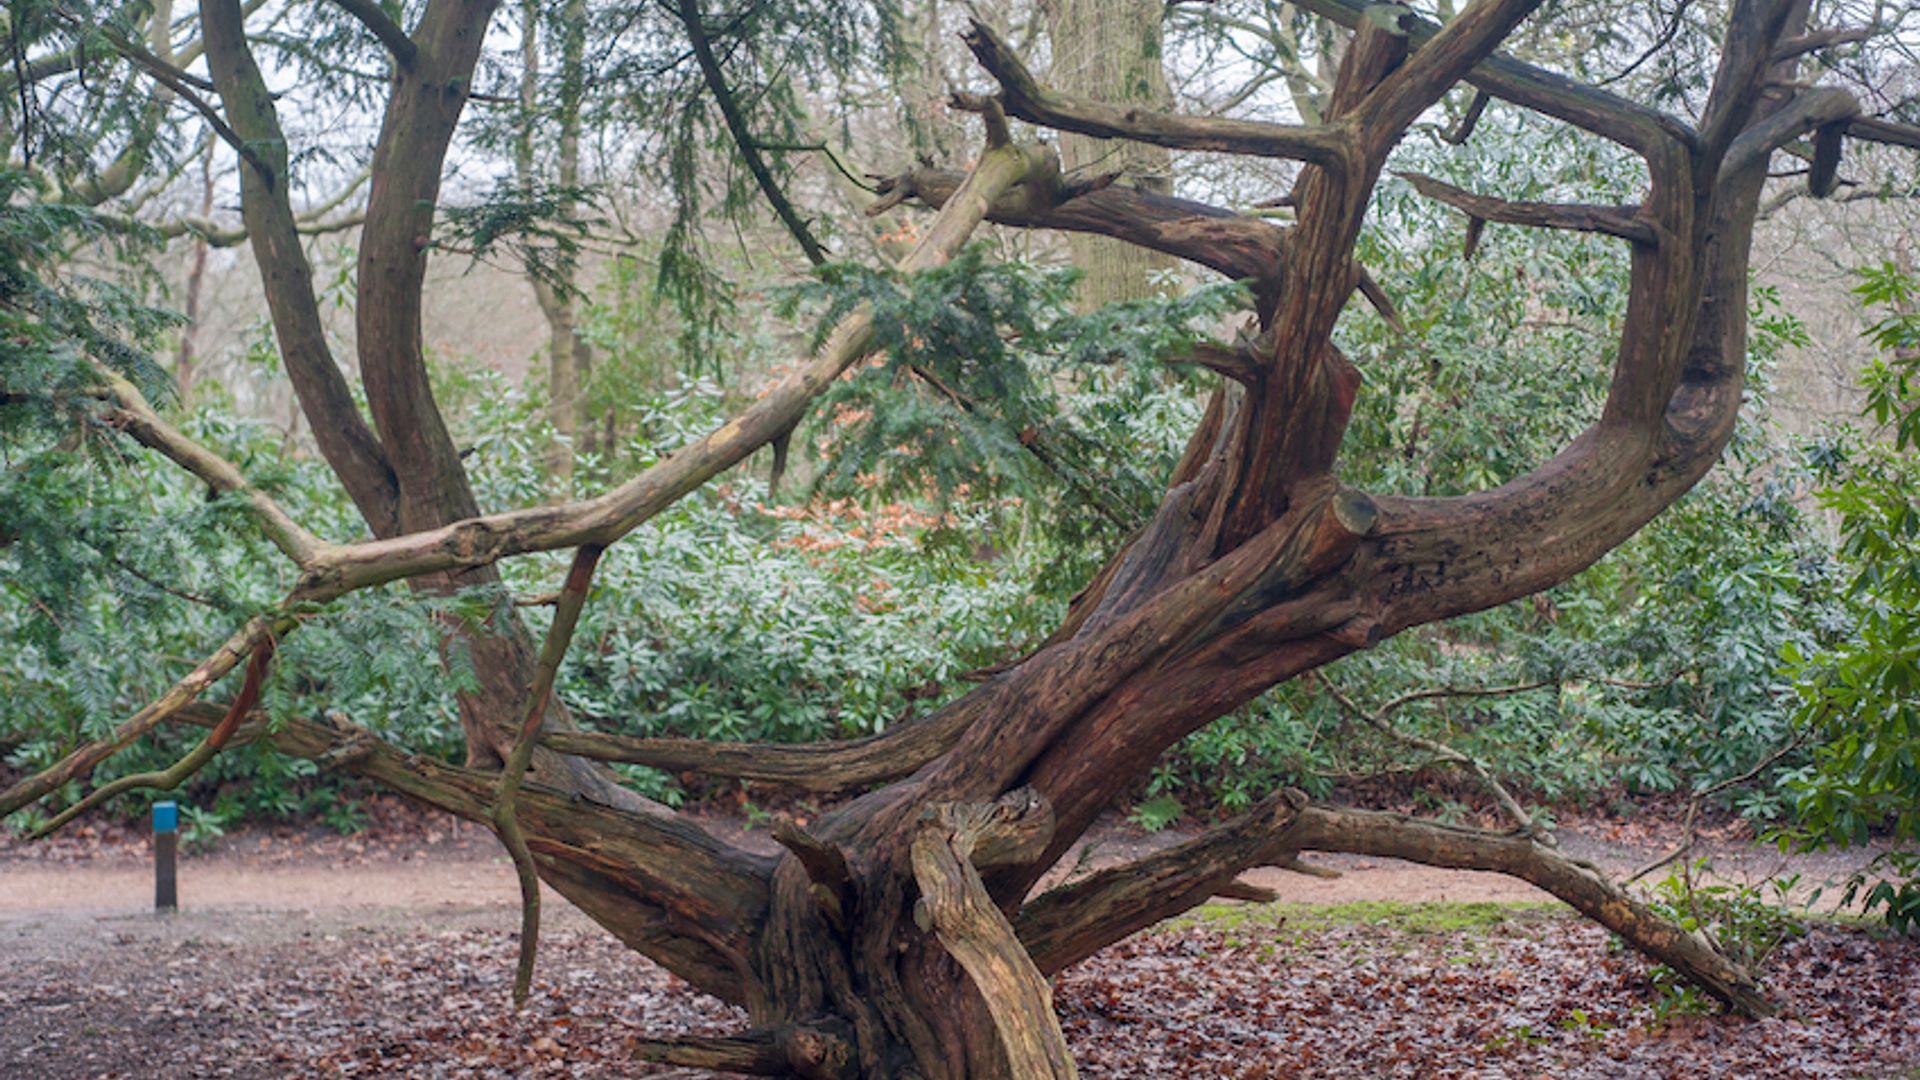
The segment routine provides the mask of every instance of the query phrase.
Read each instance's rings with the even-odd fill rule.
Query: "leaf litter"
[[[1084,1077],[1255,1079],[1414,1078],[1481,1080],[1905,1078],[1920,1074],[1920,941],[1825,925],[1780,947],[1763,970],[1768,991],[1787,1008],[1783,1018],[1757,1021],[1671,1009],[1644,961],[1574,916],[1530,914],[1477,929],[1430,932],[1402,926],[1205,920],[1134,937],[1055,979],[1056,1005]],[[507,1004],[516,945],[511,932],[469,928],[414,934],[334,934],[270,943],[130,942],[111,952],[0,964],[0,1076],[58,1080],[233,1078],[393,1078],[702,1077],[718,1075],[633,1061],[628,1042],[637,1035],[723,1034],[745,1025],[745,1014],[709,999],[597,931],[555,932],[543,941],[534,997],[517,1013]]]

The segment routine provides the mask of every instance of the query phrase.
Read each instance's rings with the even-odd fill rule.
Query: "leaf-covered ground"
[[[1644,962],[1611,946],[1606,933],[1571,917],[1520,907],[1464,927],[1401,917],[1332,921],[1298,908],[1281,917],[1239,909],[1132,940],[1059,978],[1056,998],[1084,1077],[1371,1078],[1920,1078],[1920,942],[1827,927],[1785,944],[1766,965],[1766,982],[1790,1015],[1761,1023],[1665,1011]],[[706,1076],[631,1061],[625,1043],[636,1031],[722,1032],[742,1021],[594,931],[557,929],[542,944],[536,997],[519,1013],[507,1006],[515,943],[506,931],[468,927],[407,934],[355,930],[239,945],[210,934],[172,940],[112,937],[91,952],[0,961],[0,1076],[39,1080],[356,1077],[433,1078]]]

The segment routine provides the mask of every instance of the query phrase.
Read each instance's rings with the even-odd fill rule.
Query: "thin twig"
[[[1329,679],[1321,675],[1318,679],[1339,705],[1390,738],[1433,754],[1442,759],[1464,767],[1480,781],[1520,829],[1531,832],[1537,828],[1534,820],[1514,797],[1480,761],[1443,743],[1403,731],[1390,723],[1386,718],[1390,713],[1410,702],[1440,697],[1469,697],[1502,696],[1556,685],[1552,680],[1492,688],[1434,688],[1402,695],[1393,699],[1374,712],[1365,711]]]
[[[1767,769],[1800,746],[1805,741],[1810,726],[1801,726],[1795,733],[1793,738],[1744,773],[1691,793],[1683,823],[1681,840],[1671,851],[1638,870],[1624,880],[1623,884],[1631,884],[1679,859],[1692,849],[1697,840],[1696,825],[1698,810],[1705,799],[1726,790],[1750,782]]]

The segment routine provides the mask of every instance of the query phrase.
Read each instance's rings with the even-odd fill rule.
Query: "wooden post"
[[[172,911],[177,909],[177,888],[176,863],[178,832],[177,804],[173,800],[153,803],[152,812],[156,872],[155,911]]]

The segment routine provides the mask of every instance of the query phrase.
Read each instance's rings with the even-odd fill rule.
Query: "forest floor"
[[[636,957],[550,893],[533,999],[518,1013],[508,1003],[518,926],[517,885],[495,841],[483,830],[376,801],[370,830],[348,838],[295,827],[247,829],[180,863],[180,911],[155,915],[149,840],[134,830],[84,824],[37,846],[0,836],[0,1077],[39,1080],[237,1078],[708,1077],[631,1060],[626,1042],[638,1033],[726,1033],[745,1019]],[[1285,1078],[1839,1078],[1920,1080],[1920,938],[1892,938],[1824,918],[1781,943],[1761,969],[1783,1018],[1752,1023],[1681,1002],[1639,958],[1522,881],[1375,859],[1316,855],[1338,879],[1264,872],[1251,877],[1282,892],[1281,905],[1219,904],[1125,943],[1059,976],[1054,992],[1083,1077],[1280,1079]],[[1774,897],[1776,882],[1804,901],[1815,881],[1843,878],[1864,856],[1794,855],[1755,847],[1734,822],[1706,832],[1694,857],[1710,857],[1721,899]],[[1669,818],[1563,822],[1561,846],[1622,876],[1655,860],[1679,835]],[[1080,866],[1113,864],[1178,838],[1113,824],[1097,830]],[[703,823],[735,843],[765,848],[772,841],[742,817],[710,814]]]

